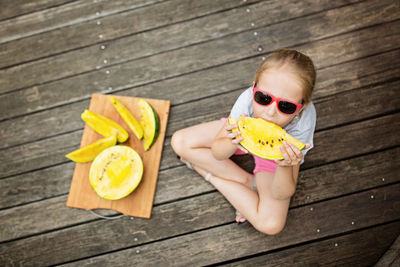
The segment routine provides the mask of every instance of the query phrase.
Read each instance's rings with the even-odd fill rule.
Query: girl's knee
[[[257,230],[265,234],[270,235],[274,235],[278,234],[284,229],[285,225],[285,221],[279,220],[280,219],[268,218],[270,219],[259,221],[261,222],[257,222],[254,226]]]
[[[181,155],[182,151],[184,150],[185,144],[185,140],[184,136],[183,131],[179,130],[173,134],[171,140],[171,145],[174,151],[179,155]]]

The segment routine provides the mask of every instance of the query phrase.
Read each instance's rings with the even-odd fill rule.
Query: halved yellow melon
[[[268,122],[260,118],[241,117],[237,122],[235,118],[229,118],[228,122],[231,124],[236,124],[239,126],[231,132],[241,131],[241,135],[244,139],[239,143],[251,153],[259,157],[271,160],[284,159],[280,150],[280,146],[282,146],[284,141],[285,141],[294,145],[301,150],[305,148],[305,144],[290,135],[282,128],[274,123]]]
[[[143,128],[133,115],[128,109],[128,108],[123,105],[118,99],[113,96],[109,99],[114,106],[120,115],[124,120],[128,126],[139,140],[142,139],[143,135]]]
[[[97,194],[104,199],[115,200],[123,198],[129,195],[133,191],[135,190],[141,181],[143,174],[143,163],[141,157],[135,150],[128,146],[116,145],[102,151],[95,159],[90,167],[89,176],[89,180],[91,185]]]
[[[66,155],[67,158],[73,161],[82,163],[87,162],[93,161],[98,154],[102,151],[107,148],[115,145],[117,141],[117,139],[116,135],[112,135],[112,136],[101,139],[89,145],[74,151]]]
[[[86,109],[81,115],[81,117],[93,130],[102,135],[105,137],[108,137],[117,134],[117,138],[118,142],[122,143],[126,141],[129,137],[129,135],[127,131],[120,125],[114,121],[104,116]]]
[[[153,108],[146,100],[142,99],[141,98],[138,102],[141,113],[141,122],[140,122],[144,131],[144,148],[146,152],[152,145],[156,140],[159,133],[159,120],[158,116],[156,112]]]

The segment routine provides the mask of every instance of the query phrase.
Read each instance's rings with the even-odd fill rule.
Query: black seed
[[[258,143],[261,143],[261,140],[258,140]]]
[[[265,145],[264,141],[263,143],[262,141],[262,145]]]
[[[274,140],[271,140],[272,145],[274,142]]]
[[[273,148],[273,145],[271,143],[270,147]]]
[[[268,141],[266,143],[268,146]]]

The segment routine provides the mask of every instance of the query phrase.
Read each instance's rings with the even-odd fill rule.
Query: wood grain
[[[249,259],[238,261],[234,263],[223,265],[226,266],[277,266],[275,267],[307,266],[374,266],[380,257],[389,247],[393,238],[399,234],[400,225],[399,221],[389,224],[376,227],[377,228],[367,229],[320,241],[314,242],[313,243],[286,249],[281,251],[269,253],[260,256],[256,256]]]
[[[200,2],[188,0],[155,0],[105,1],[102,3],[92,3],[93,0],[87,0],[82,3],[71,4],[73,10],[66,10],[64,13],[78,17],[77,22],[80,14],[89,16],[79,20],[82,22],[70,25],[70,27],[63,27],[6,43],[0,45],[0,66],[3,67],[54,55],[96,44],[103,43],[107,43],[112,40],[172,24],[188,20],[244,5],[258,1],[256,0],[249,0],[245,3],[241,1],[221,0],[217,2],[212,0],[204,0]],[[134,6],[134,2],[141,3],[142,7],[123,12],[123,7]],[[85,6],[90,9],[88,11],[75,9],[80,6]],[[100,18],[101,25],[96,24],[98,20],[96,17]],[[25,57],[17,51],[25,51]],[[157,14],[156,18],[147,14]],[[6,51],[10,54],[5,53],[1,53],[1,51]],[[34,22],[39,24],[38,18]],[[48,15],[55,16],[54,12]],[[57,11],[63,13],[63,9]],[[47,25],[42,23],[43,26],[50,27]],[[151,3],[156,3],[158,4],[148,5]],[[116,11],[117,14],[110,15]],[[102,38],[98,37],[102,33]],[[58,45],[48,45],[52,43]],[[99,11],[99,15],[95,14]]]
[[[329,237],[335,234],[343,234],[375,225],[400,219],[400,196],[398,192],[400,185],[397,184],[346,196],[339,199],[333,199],[312,205],[313,210],[308,206],[290,210],[285,230],[279,236],[267,236],[250,227],[238,227],[233,221],[233,210],[226,202],[221,195],[208,194],[194,199],[188,199],[184,201],[186,205],[180,207],[170,206],[159,209],[165,214],[155,214],[154,219],[158,222],[157,226],[145,231],[143,230],[150,221],[131,222],[127,219],[118,222],[98,223],[91,228],[83,229],[77,226],[75,234],[60,231],[46,235],[46,241],[56,240],[64,240],[73,245],[49,246],[50,251],[39,254],[34,251],[28,251],[23,254],[18,252],[20,246],[32,248],[44,239],[36,238],[28,239],[4,244],[0,249],[0,254],[5,250],[11,251],[4,259],[8,262],[12,259],[16,262],[33,265],[44,260],[50,264],[55,264],[77,257],[87,257],[90,252],[102,250],[112,251],[115,247],[126,248],[98,256],[93,256],[78,262],[72,262],[76,266],[95,265],[101,262],[108,265],[119,264],[124,265],[135,264],[157,266],[164,266],[181,264],[186,266],[191,265],[206,265],[265,252],[305,242]],[[85,247],[80,248],[74,247],[80,235],[86,237]],[[141,240],[146,240],[150,236],[157,237],[157,242],[151,242],[140,245]],[[107,230],[94,233],[89,233],[99,224]],[[232,216],[229,223],[213,227],[213,223],[225,221],[229,221],[228,214]],[[108,242],[98,244],[99,238],[103,238]],[[253,246],[243,246],[243,242],[249,242]],[[199,224],[208,225],[200,230]],[[182,235],[186,231],[191,231],[190,235]],[[64,246],[73,249],[68,251]],[[119,236],[119,241],[114,237]]]
[[[142,142],[135,138],[133,134],[116,110],[109,99],[112,96],[106,95],[94,94],[91,100],[89,110],[107,117],[118,123],[127,130],[130,136],[128,140],[122,144],[133,148],[141,156],[144,167],[144,172],[142,180],[138,187],[128,196],[119,200],[107,200],[98,196],[90,185],[88,177],[91,162],[87,163],[77,163],[75,167],[70,190],[67,202],[68,207],[93,210],[94,209],[110,209],[118,211],[126,215],[145,218],[150,218],[153,204],[158,175],[166,128],[168,119],[170,102],[165,100],[146,99],[156,111],[160,120],[160,132],[156,141],[148,151],[144,151]],[[140,112],[138,108],[138,98],[116,96],[117,99],[129,109],[136,118],[140,118]],[[88,125],[86,125],[82,135],[81,147],[84,147],[98,140],[102,137],[91,129]]]
[[[119,64],[141,58],[208,41],[252,29],[250,20],[259,27],[279,23],[285,18],[292,17],[297,17],[341,5],[341,1],[323,1],[318,5],[311,5],[304,1],[279,1],[275,0],[268,3],[262,2],[254,5],[240,7],[240,2],[236,2],[238,6],[234,6],[234,2],[227,2],[225,7],[221,1],[216,5],[215,1],[207,2],[198,10],[194,7],[190,7],[189,1],[184,1],[180,5],[181,10],[192,8],[190,12],[175,14],[174,20],[179,21],[181,16],[183,21],[188,15],[193,16],[193,12],[201,13],[201,9],[205,7],[210,11],[216,9],[217,13],[176,24],[168,25],[168,18],[158,18],[157,22],[162,23],[161,19],[165,19],[166,26],[150,29],[138,30],[139,33],[122,37],[109,42],[103,42],[105,49],[101,49],[97,42],[93,45],[54,56],[50,56],[24,64],[20,64],[0,71],[0,75],[5,72],[11,78],[4,88],[0,79],[0,92],[8,92],[20,88],[29,87],[33,85],[51,81],[89,71],[93,71],[100,66],[105,67],[103,60],[107,58],[108,64]],[[69,42],[59,42],[59,46],[55,47],[49,42],[41,43],[39,48],[26,50],[24,59],[31,57],[39,57],[41,49],[46,53],[69,44]],[[102,35],[107,34],[107,29],[117,22],[108,23],[102,22]],[[166,12],[165,6],[152,5],[152,10],[157,13]],[[283,17],[279,7],[283,3],[286,7],[285,13],[290,13]],[[153,22],[150,17],[140,18],[140,24],[147,20]],[[13,52],[9,50],[6,59],[16,59],[8,54]],[[264,13],[275,10],[266,18]],[[42,72],[40,78],[32,73]],[[248,8],[252,10],[251,14],[245,13]],[[80,41],[79,36],[71,36],[72,40],[76,38]],[[24,79],[18,79],[20,74],[24,74]],[[0,54],[0,65],[7,63],[1,61],[1,51]],[[170,0],[166,5],[175,5]],[[221,10],[226,7],[235,9]],[[178,34],[184,31],[188,34]]]
[[[318,120],[317,129],[320,130],[319,120],[324,119],[325,121],[320,123],[323,127],[347,124],[357,121],[364,120],[378,114],[383,115],[397,110],[400,99],[397,93],[398,80],[387,84],[388,89],[381,85],[377,85],[366,89],[364,94],[358,91],[352,91],[329,98],[316,104],[317,114],[321,111],[321,116]],[[81,131],[73,132],[4,150],[0,150],[0,160],[9,158],[8,165],[0,165],[0,177],[5,177],[49,166],[66,162],[64,155],[73,150],[76,149],[81,137]],[[240,93],[239,91],[226,95],[215,96],[211,102],[208,98],[197,101],[195,106],[191,103],[176,106],[171,108],[171,113],[174,114],[175,119],[170,120],[167,132],[169,136],[175,131],[181,128],[213,119],[218,119],[223,116],[227,116],[232,105]],[[389,128],[377,128],[374,132],[382,135],[377,143],[372,139],[367,139],[371,142],[374,142],[374,148],[384,144],[383,139],[388,138],[387,144],[395,145],[397,142],[395,128],[397,124],[392,127],[389,123],[383,127]],[[169,145],[170,138],[167,138],[164,150],[165,157],[162,162],[162,168],[166,168],[174,166],[178,164],[172,150]],[[351,146],[346,148],[342,151],[334,147],[333,142],[330,149],[334,149],[338,154],[343,153],[351,154],[353,152]],[[62,121],[68,121],[69,113],[79,115],[81,110],[65,110],[65,117]],[[355,109],[353,105],[359,105],[362,95],[371,105],[362,105]],[[358,138],[350,132],[344,136],[342,141],[347,140],[351,142],[352,138]],[[337,130],[325,133],[329,141],[333,136]],[[329,116],[332,114],[323,110],[335,110],[335,116]],[[315,134],[315,142],[318,142],[319,137],[322,133]],[[368,95],[374,95],[375,98],[370,100]],[[52,147],[55,149],[49,152],[47,147]],[[387,100],[386,92],[391,98]],[[366,131],[365,136],[372,134]],[[361,131],[363,131],[362,126],[359,126]],[[325,144],[322,138],[321,143]],[[221,111],[221,106],[225,108]],[[349,112],[353,116],[348,116]],[[321,153],[324,154],[322,149]]]
[[[317,71],[317,83],[314,94],[314,99],[340,93],[387,80],[398,76],[399,61],[393,61],[393,58],[400,58],[400,50],[397,50],[381,53],[385,47],[390,50],[399,46],[395,32],[390,31],[390,29],[400,29],[400,21],[369,28],[332,38],[323,40],[299,47],[303,52],[317,51],[318,55],[325,55],[316,57],[316,63],[323,68]],[[226,93],[243,88],[248,85],[247,81],[251,79],[256,67],[260,61],[258,57],[235,63],[228,64],[163,81],[130,89],[122,92],[123,95],[155,97],[161,92],[167,95],[175,95],[184,90],[189,93],[183,94],[178,98],[171,98],[172,105],[181,104],[217,94]],[[72,103],[67,106],[62,106],[55,109],[47,110],[11,120],[0,122],[0,138],[5,141],[0,144],[0,148],[17,145],[26,142],[32,141],[74,130],[83,129],[83,124],[79,117],[79,112],[88,106],[89,100]],[[191,123],[179,118],[172,120],[167,135],[171,135],[173,132]],[[360,42],[366,44],[361,52],[353,48]],[[225,104],[220,112],[229,112],[230,105]],[[394,38],[390,39],[381,37],[383,31],[389,34]],[[227,80],[225,73],[235,73]],[[344,41],[347,45],[345,50],[340,46]],[[14,132],[19,132],[19,137],[15,139]],[[347,53],[340,53],[343,49]],[[226,98],[232,97],[227,94]],[[56,84],[62,88],[61,84]]]
[[[29,13],[36,12],[40,10],[49,8],[71,2],[71,0],[51,0],[53,1],[45,0],[30,1],[24,0],[17,0],[10,2],[11,1],[2,0],[1,3],[0,16],[0,20],[4,20],[10,18],[20,16]]]
[[[313,240],[329,236],[334,233],[342,233],[381,222],[390,216],[392,221],[400,219],[400,194],[395,190],[400,190],[400,185],[365,192],[342,198],[341,200],[332,200],[314,205],[311,212],[309,206],[289,211],[288,222],[285,230],[278,236],[266,236],[256,231],[250,227],[245,230],[241,229],[234,224],[209,229],[186,236],[177,237],[151,244],[126,249],[118,252],[91,258],[74,263],[83,266],[100,262],[112,265],[117,262],[121,264],[172,265],[176,264],[189,265],[206,265],[268,251],[278,248],[295,244],[300,242]],[[252,246],[243,246],[243,242],[251,242]],[[375,195],[372,201],[370,195]],[[352,221],[356,222],[357,226],[353,225]],[[159,258],[155,255],[164,255]],[[140,254],[135,253],[139,250]]]
[[[341,161],[301,171],[296,193],[292,198],[291,207],[295,207],[310,204],[328,199],[338,198],[351,193],[400,182],[398,174],[400,170],[400,147],[386,151],[373,153],[368,155]],[[97,236],[97,232],[91,233],[90,229],[96,228],[100,233],[105,226],[105,233],[111,224],[103,225],[101,221],[92,224],[93,216],[87,212],[65,207],[67,196],[54,197],[21,206],[0,211],[0,218],[3,222],[3,230],[1,234],[0,241],[10,240],[50,231],[55,229],[69,227],[86,222],[87,225],[67,230],[61,235],[81,236],[86,239],[89,234],[83,235],[80,230]],[[158,215],[149,221],[136,221],[141,231],[151,232],[153,227],[173,222],[158,221],[167,217],[174,221],[173,215],[165,215],[164,212],[176,210],[189,205],[193,201],[203,203],[202,197],[196,201],[194,197],[216,190],[209,184],[204,182],[202,178],[185,166],[167,169],[160,172],[155,199],[154,215]],[[224,222],[231,222],[233,212],[229,207],[222,216]],[[140,242],[148,242],[153,240],[147,234],[146,238],[141,237]],[[69,183],[62,188],[62,194],[69,191]],[[121,229],[120,221],[115,221],[115,229]],[[171,206],[169,204],[183,199],[190,199],[181,203],[176,203]],[[29,183],[39,185],[43,183],[34,179]],[[206,216],[205,220],[212,224],[217,223]],[[43,193],[39,191],[34,196],[43,198]],[[214,204],[204,203],[204,209],[215,209],[205,206]],[[199,205],[194,214],[201,213],[201,209]],[[184,216],[197,216],[190,212]],[[53,238],[48,238],[56,242],[60,238]],[[57,219],[48,220],[49,215]],[[27,189],[31,188],[30,184],[26,184]],[[19,187],[24,181],[19,184],[13,184]],[[51,175],[48,180],[55,179]],[[54,185],[50,185],[50,189],[54,189]],[[46,210],[43,210],[42,206],[46,206]]]
[[[399,2],[387,0],[304,0],[246,0],[197,1],[189,0],[100,0],[0,1],[0,40],[9,40],[0,44],[0,218],[0,266],[107,265],[150,265],[175,266],[210,265],[283,266],[304,265],[343,266],[372,266],[399,233],[400,144],[398,137],[399,128],[400,32]],[[180,162],[170,147],[171,135],[178,129],[226,116],[237,96],[251,83],[255,71],[262,59],[275,49],[284,47],[294,48],[312,57],[317,69],[317,85],[313,94],[318,116],[315,148],[306,156],[306,163],[302,166],[296,192],[291,201],[286,229],[278,236],[266,236],[249,227],[237,227],[234,221],[234,210],[224,197],[198,175]],[[124,217],[113,221],[97,219],[85,209],[69,208],[66,204],[75,164],[63,156],[80,146],[84,125],[78,115],[89,106],[92,93],[116,94],[122,96],[170,99],[172,106],[166,131],[151,219]],[[241,156],[233,159],[243,168],[252,172],[252,157]],[[108,209],[100,211],[104,215],[116,215],[117,211]]]
[[[352,9],[345,7],[336,9],[331,12],[326,11],[284,22],[284,26],[277,24],[258,29],[258,37],[254,37],[254,31],[247,31],[208,42],[175,50],[168,53],[163,53],[113,66],[108,67],[62,80],[56,83],[64,87],[74,84],[82,90],[65,90],[62,94],[58,94],[60,87],[55,87],[55,82],[48,83],[42,86],[28,88],[0,96],[0,102],[5,103],[4,108],[8,110],[8,114],[23,115],[30,111],[38,111],[63,104],[72,100],[76,101],[89,98],[91,94],[101,91],[106,92],[110,86],[114,92],[164,79],[171,78],[217,65],[242,59],[260,54],[258,47],[264,47],[263,52],[270,52],[279,48],[298,45],[312,40],[325,38],[356,29],[363,26],[386,22],[400,18],[400,13],[393,11],[399,8],[391,1],[381,1],[377,4],[372,1],[360,3],[356,10],[360,13],[352,15],[360,19],[355,23],[347,14]],[[377,8],[383,9],[379,17],[375,12],[371,12]],[[296,31],[299,35],[283,34],[287,31]],[[0,120],[7,118],[6,114],[0,113]],[[300,27],[300,25],[309,24],[314,27]],[[171,58],[179,60],[171,63]],[[341,23],[331,23],[336,20]],[[169,67],[173,64],[174,68]]]
[[[107,16],[118,13],[153,4],[163,0],[136,0],[96,1],[91,0],[75,1],[71,1],[63,3],[59,1],[49,1],[45,9],[35,12],[13,18],[0,22],[0,43],[9,42],[15,40],[61,28],[65,28],[77,24],[92,20],[100,20]],[[32,6],[36,4],[36,9],[40,7],[39,3],[33,3]],[[3,3],[1,3],[2,8],[3,10]],[[56,6],[50,7],[51,4]]]

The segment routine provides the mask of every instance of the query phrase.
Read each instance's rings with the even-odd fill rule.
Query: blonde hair
[[[311,102],[312,94],[315,83],[316,77],[316,72],[312,60],[307,56],[295,50],[287,49],[281,49],[276,51],[271,54],[262,62],[257,71],[255,77],[254,82],[257,83],[262,73],[269,70],[274,69],[278,69],[283,66],[288,66],[294,75],[295,74],[298,78],[300,83],[303,89],[303,102],[305,106]]]

